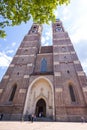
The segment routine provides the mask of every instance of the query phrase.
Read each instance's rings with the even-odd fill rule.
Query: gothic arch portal
[[[38,117],[46,117],[46,103],[44,99],[42,98],[41,98],[37,101],[35,111],[35,115]]]
[[[43,112],[45,117],[53,117],[53,118],[55,117],[54,112],[54,91],[53,86],[50,80],[49,79],[42,76],[38,78],[33,81],[29,86],[26,98],[24,109],[23,115],[28,114],[36,114],[38,116],[40,110],[41,111]],[[42,99],[44,103],[42,103],[42,106],[38,105],[37,104],[37,103],[39,104],[38,102],[42,100],[40,99]],[[37,109],[39,110],[37,110],[36,110],[37,105],[39,107]],[[37,112],[35,111],[37,111],[39,111]]]

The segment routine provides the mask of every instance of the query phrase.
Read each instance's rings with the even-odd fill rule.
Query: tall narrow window
[[[12,89],[11,95],[10,96],[9,101],[13,101],[15,94],[17,87],[17,85],[15,84]]]
[[[47,70],[47,62],[45,58],[43,58],[41,62],[41,72],[46,72]]]
[[[72,85],[69,85],[69,89],[72,102],[76,102],[76,100],[74,92]]]

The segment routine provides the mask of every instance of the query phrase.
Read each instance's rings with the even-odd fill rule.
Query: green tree
[[[56,19],[55,16],[54,11],[57,7],[58,5],[67,4],[68,4],[70,0],[0,0],[0,29],[1,27],[0,32],[0,37],[5,37],[6,35],[4,29],[7,26],[12,26],[22,24],[20,23],[24,22],[26,23],[32,16],[33,21],[40,24],[49,23],[49,21],[54,21]]]

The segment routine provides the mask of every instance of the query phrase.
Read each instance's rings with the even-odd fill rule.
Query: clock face
[[[62,28],[60,27],[56,27],[56,32],[61,32],[62,30]]]

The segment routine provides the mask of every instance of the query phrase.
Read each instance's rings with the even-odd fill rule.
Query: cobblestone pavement
[[[34,123],[28,122],[0,122],[0,130],[87,130],[87,123],[69,123],[55,122],[32,122]]]

